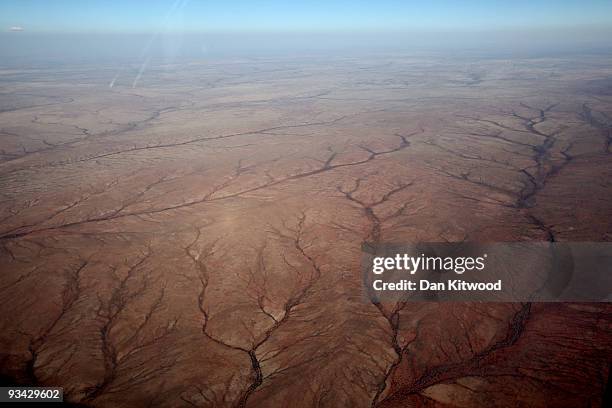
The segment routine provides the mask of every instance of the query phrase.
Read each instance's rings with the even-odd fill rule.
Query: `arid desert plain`
[[[360,268],[362,243],[403,242],[612,241],[612,59],[607,55],[574,55],[525,58],[396,55],[229,58],[129,66],[68,64],[0,69],[0,374],[10,383],[63,387],[66,401],[93,407],[602,407],[612,359],[612,307],[610,303],[411,303],[375,304],[364,301]]]

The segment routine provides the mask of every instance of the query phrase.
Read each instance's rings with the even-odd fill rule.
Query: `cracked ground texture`
[[[117,71],[112,67],[61,67],[0,72],[0,374],[17,383],[64,387],[66,400],[92,407],[286,407],[602,407],[612,356],[612,309],[610,304],[403,303],[375,304],[364,302],[360,271],[362,242],[469,241],[611,241],[612,232],[612,62],[604,57],[528,59],[455,59],[396,56],[385,57],[266,58],[150,65],[135,89],[131,85],[138,68],[123,70],[111,89],[108,84]]]

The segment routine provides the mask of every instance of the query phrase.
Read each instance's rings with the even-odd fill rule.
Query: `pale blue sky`
[[[150,32],[163,31],[194,32],[227,31],[343,31],[444,30],[545,29],[567,27],[612,27],[612,0],[445,0],[411,1],[389,0],[349,1],[319,0],[306,1],[252,0],[6,0],[0,0],[0,26],[6,31],[13,27],[22,27],[25,32]]]

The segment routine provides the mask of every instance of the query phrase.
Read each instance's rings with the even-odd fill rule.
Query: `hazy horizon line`
[[[468,33],[515,33],[566,32],[591,32],[612,31],[612,24],[571,24],[538,26],[524,25],[502,26],[494,28],[470,27],[423,28],[421,27],[405,28],[381,27],[353,28],[319,28],[315,29],[295,28],[246,28],[210,29],[175,29],[171,28],[146,30],[140,29],[131,30],[111,29],[100,30],[96,29],[79,30],[65,29],[29,29],[24,25],[16,24],[0,30],[0,34],[22,35],[31,34],[51,35],[56,34],[98,34],[121,35],[150,35],[154,34],[175,35],[206,34],[319,34],[327,35],[334,34],[349,34],[354,33],[374,35],[412,34],[416,33],[425,34]]]

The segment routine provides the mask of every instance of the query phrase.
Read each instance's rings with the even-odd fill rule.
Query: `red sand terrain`
[[[419,303],[373,304],[364,300],[360,268],[362,242],[473,241],[611,241],[612,232],[612,63],[606,58],[501,60],[422,58],[399,56],[372,58],[255,59],[152,66],[133,84],[138,68],[124,71],[109,85],[117,70],[97,67],[60,67],[0,72],[0,374],[17,383],[64,387],[66,400],[92,407],[350,406],[357,407],[600,407],[612,359],[612,306],[608,304],[509,304]]]

